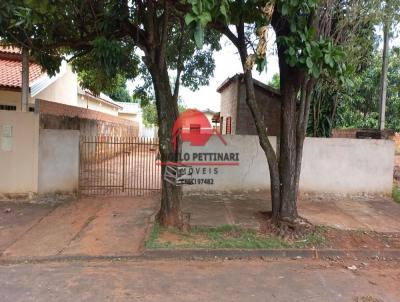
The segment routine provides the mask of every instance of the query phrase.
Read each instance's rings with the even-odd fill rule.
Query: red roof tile
[[[22,66],[21,61],[12,60],[6,59],[0,59],[0,87],[13,88],[21,88],[21,74]],[[41,69],[41,66],[35,63],[30,63],[29,74],[29,79],[30,85],[37,79],[44,74]]]

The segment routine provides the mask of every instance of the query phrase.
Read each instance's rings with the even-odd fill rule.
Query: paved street
[[[360,261],[356,262],[339,263],[305,260],[285,260],[268,262],[260,260],[244,261],[180,262],[171,261],[155,262],[90,262],[23,264],[0,266],[0,297],[2,302],[51,301],[61,302],[66,301],[161,301],[165,302],[172,301],[289,301],[348,301],[375,302],[380,301],[391,302],[400,301],[400,262],[369,262],[362,265]],[[354,272],[344,267],[354,264],[359,268]]]

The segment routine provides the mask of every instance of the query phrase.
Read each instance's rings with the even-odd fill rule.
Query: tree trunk
[[[21,100],[21,111],[24,112],[28,112],[29,110],[29,102],[28,104],[29,98],[29,53],[28,49],[24,46],[22,48],[22,64],[21,81],[22,85]]]
[[[162,163],[171,162],[175,162],[180,151],[180,143],[178,149],[175,153],[172,142],[172,131],[174,123],[179,114],[176,100],[172,96],[166,64],[153,62],[146,63],[152,77],[154,87],[156,102],[159,128],[158,132],[159,140],[159,149]],[[162,181],[161,204],[160,210],[157,216],[159,222],[164,226],[174,226],[180,228],[183,226],[181,208],[182,192],[181,188],[164,180],[163,176],[166,168],[164,164],[161,169],[162,173]]]
[[[271,184],[271,192],[272,214],[273,220],[276,221],[279,219],[280,200],[280,182],[277,157],[267,134],[267,130],[264,121],[264,117],[261,110],[259,108],[255,95],[254,84],[251,70],[246,70],[244,66],[248,55],[244,33],[244,25],[242,24],[237,27],[238,35],[237,47],[240,55],[242,65],[244,69],[244,76],[246,91],[246,102],[249,108],[255,123],[260,145],[265,153],[267,159]]]
[[[381,131],[385,129],[385,113],[386,105],[387,83],[388,62],[389,50],[389,26],[388,21],[384,21],[384,33],[383,31],[384,38],[383,51],[382,66],[382,70],[380,88],[380,102],[379,107],[380,111],[379,118],[379,126],[378,126]]]
[[[279,171],[281,183],[281,192],[280,217],[286,220],[292,220],[297,217],[296,192],[296,165],[297,161],[296,150],[296,106],[297,94],[299,89],[298,80],[298,73],[290,69],[285,62],[281,62],[285,59],[280,59],[281,106],[281,123],[280,138],[281,142],[280,146],[279,167]]]
[[[300,107],[298,111],[297,118],[296,141],[296,170],[295,179],[296,187],[295,196],[298,197],[299,188],[299,184],[301,171],[303,150],[304,142],[307,130],[308,121],[311,103],[312,95],[312,91],[314,86],[315,80],[312,78],[306,77],[303,82],[301,89]]]

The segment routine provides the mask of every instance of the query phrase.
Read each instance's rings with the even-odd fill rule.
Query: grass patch
[[[149,235],[145,242],[145,246],[148,248],[157,248],[157,246],[156,242],[158,237],[159,237],[161,230],[161,226],[157,223],[156,222],[153,226]]]
[[[216,249],[227,248],[250,249],[270,249],[293,248],[301,248],[319,246],[323,245],[326,239],[324,234],[326,229],[317,227],[315,232],[301,239],[293,241],[287,241],[277,236],[263,234],[251,229],[246,229],[233,225],[224,225],[217,227],[194,227],[189,231],[180,231],[175,228],[163,228],[159,224],[155,224],[152,231],[149,236],[148,240],[145,242],[146,248],[152,249],[163,248],[199,248]]]
[[[392,191],[392,195],[394,200],[398,203],[400,203],[400,187],[396,185],[394,185]]]

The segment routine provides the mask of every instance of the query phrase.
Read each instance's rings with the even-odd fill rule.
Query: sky
[[[210,82],[208,86],[204,86],[194,92],[187,88],[180,86],[180,96],[188,108],[195,108],[201,110],[210,109],[214,111],[220,111],[220,95],[216,90],[224,80],[237,74],[242,72],[242,68],[239,57],[235,47],[231,44],[229,40],[223,36],[221,39],[222,50],[214,54],[216,66],[213,77],[210,78]],[[279,73],[278,58],[276,54],[276,45],[274,32],[270,29],[268,39],[267,54],[267,70],[260,73],[254,69],[253,74],[254,78],[264,83],[268,83],[272,78],[275,73]],[[390,42],[390,47],[396,46],[400,47],[400,37],[397,37]],[[128,90],[132,91],[136,84],[132,82],[127,82]]]
[[[216,66],[213,77],[210,78],[210,82],[208,86],[204,86],[194,92],[187,88],[180,86],[180,95],[183,101],[188,108],[195,108],[200,110],[209,109],[216,111],[220,111],[220,95],[216,90],[224,80],[237,74],[242,72],[241,62],[235,46],[234,47],[226,37],[221,37],[221,43],[222,49],[214,54]],[[271,33],[268,42],[267,71],[263,71],[260,75],[259,71],[254,70],[253,75],[254,78],[263,82],[266,83],[270,80],[274,74],[279,72],[278,59],[276,55],[275,38],[273,33]],[[128,90],[132,91],[135,85],[132,81],[127,83]]]
[[[220,94],[215,90],[229,77],[231,77],[238,73],[242,73],[242,68],[239,56],[236,50],[236,47],[231,44],[227,38],[223,37],[221,40],[222,50],[215,53],[214,57],[216,65],[216,68],[214,72],[214,76],[210,79],[210,84],[201,88],[197,91],[193,92],[186,88],[182,88],[181,92],[181,96],[186,105],[190,108],[205,109],[209,108],[214,111],[220,111]],[[274,74],[279,72],[278,59],[274,53],[274,37],[271,37],[268,44],[269,54],[267,58],[267,71],[260,73],[254,69],[253,75],[256,79],[266,83],[270,80]]]

